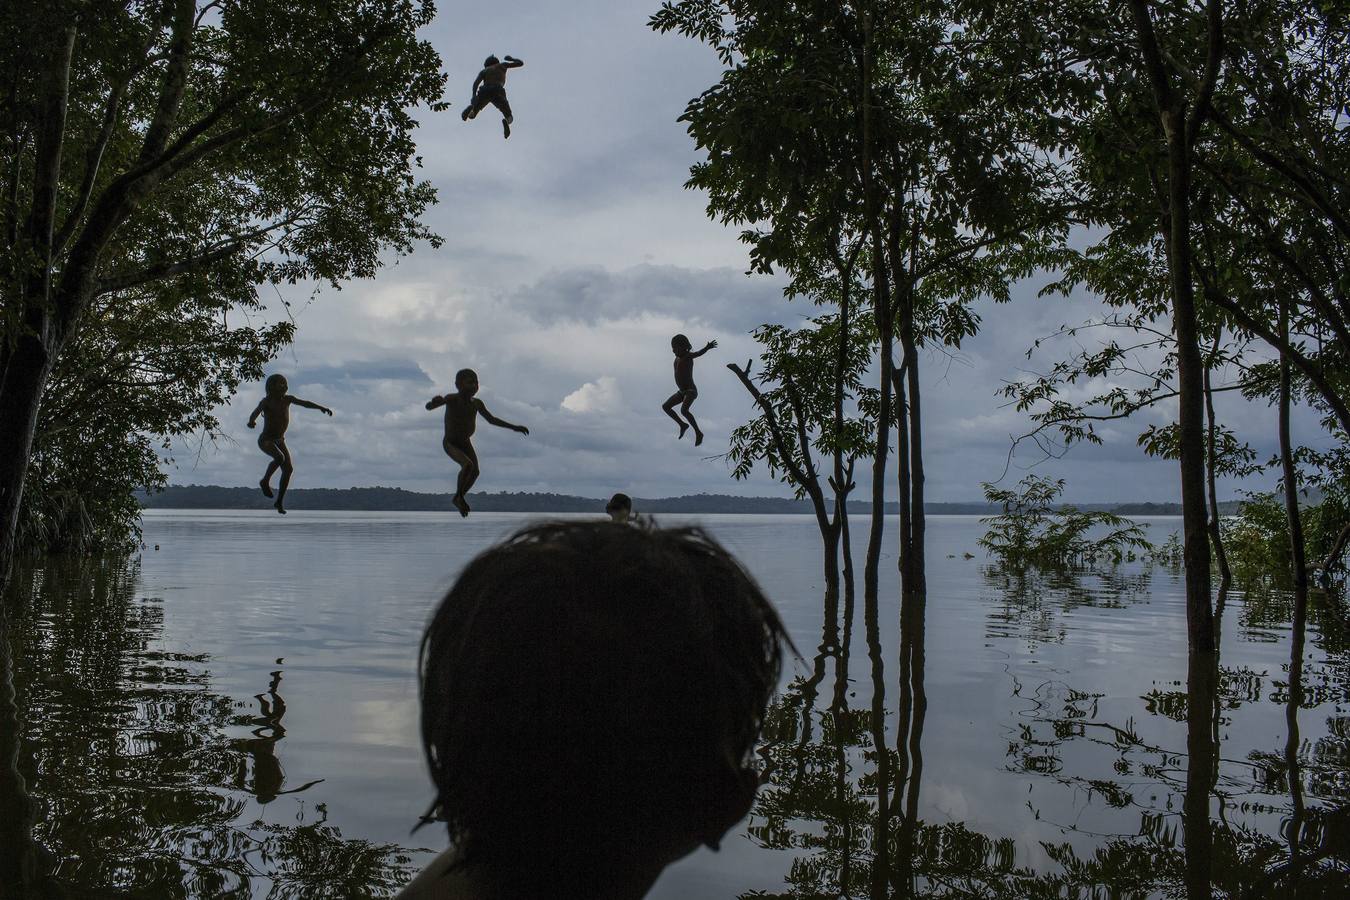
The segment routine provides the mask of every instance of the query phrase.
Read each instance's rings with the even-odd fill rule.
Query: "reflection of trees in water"
[[[822,641],[809,675],[794,680],[772,708],[766,728],[767,781],[756,804],[749,834],[764,846],[794,853],[783,890],[748,892],[746,898],[1024,898],[1267,897],[1342,897],[1350,893],[1350,814],[1345,807],[1301,806],[1285,779],[1269,775],[1289,771],[1287,755],[1279,750],[1247,760],[1222,759],[1218,736],[1219,717],[1247,703],[1288,702],[1291,693],[1251,669],[1221,668],[1214,657],[1195,657],[1184,689],[1144,697],[1147,712],[1185,724],[1185,747],[1151,746],[1132,720],[1114,724],[1101,719],[1100,696],[1054,680],[1024,691],[1039,700],[1025,727],[1010,740],[1008,769],[1026,776],[1055,779],[1101,807],[1138,811],[1136,834],[1094,835],[1069,822],[1059,825],[1072,840],[1040,843],[1053,867],[1020,864],[1015,839],[979,833],[961,822],[929,824],[918,818],[923,753],[924,665],[923,600],[902,603],[900,651],[892,656],[877,641],[876,603],[866,605],[872,696],[847,702],[848,651],[837,639],[836,615],[827,609]],[[1007,576],[1012,593],[990,616],[998,623],[1019,623],[1016,635],[1034,643],[1058,639],[1060,614],[1072,605],[1120,606],[1148,590],[1147,577],[1120,577],[1114,599],[1100,577],[1088,586]],[[1298,746],[1295,775],[1305,795],[1344,804],[1350,760],[1350,718],[1335,717],[1330,737]],[[1312,684],[1289,709],[1345,696],[1342,660],[1308,673]],[[1266,833],[1242,821],[1252,802],[1227,799],[1263,791],[1284,820],[1281,833]],[[1089,753],[1065,752],[1083,741],[1093,746]],[[1338,686],[1318,692],[1324,675]],[[1030,604],[1042,615],[1021,616]],[[836,682],[827,684],[832,663]]]
[[[992,590],[988,619],[988,636],[993,637],[1017,636],[1026,641],[1030,650],[1043,643],[1062,643],[1068,634],[1063,615],[1078,608],[1119,608],[1148,599],[1152,586],[1152,567],[1129,571],[1119,567],[1085,572],[1020,570],[994,565],[983,567],[982,574],[986,584]]]
[[[205,656],[149,650],[162,631],[162,610],[152,602],[135,601],[138,565],[112,561],[56,562],[15,579],[21,595],[10,624],[17,714],[22,729],[18,755],[20,770],[38,810],[33,833],[38,845],[60,862],[59,879],[73,897],[112,892],[120,896],[185,897],[340,897],[388,894],[407,881],[414,866],[403,848],[344,838],[328,821],[325,805],[300,806],[294,825],[243,820],[251,794],[264,803],[287,791],[276,748],[284,733],[279,670],[266,693],[258,695],[262,715],[239,716],[236,701],[212,691]],[[251,738],[229,740],[224,731],[238,725],[253,725]],[[0,806],[0,819],[12,814]]]

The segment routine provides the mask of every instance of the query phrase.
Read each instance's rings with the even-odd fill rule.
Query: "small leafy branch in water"
[[[1064,480],[1027,476],[1013,489],[1001,489],[990,483],[983,484],[986,500],[1003,506],[1001,515],[982,519],[989,529],[979,543],[1007,567],[1052,569],[1089,568],[1099,562],[1119,563],[1140,553],[1152,553],[1154,549],[1144,536],[1144,528],[1128,519],[1105,511],[1084,511],[1070,505],[1055,503],[1064,490]]]

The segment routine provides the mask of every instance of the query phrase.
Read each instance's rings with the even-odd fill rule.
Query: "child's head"
[[[270,396],[277,396],[284,395],[288,389],[288,383],[286,378],[279,373],[275,373],[267,378],[265,382],[265,392]]]
[[[678,354],[690,351],[692,349],[692,345],[688,337],[682,334],[677,334],[671,338],[671,346],[673,351]]]
[[[484,68],[486,68],[499,65],[500,61],[495,55],[489,55],[484,62]]]
[[[627,522],[632,512],[632,500],[627,494],[620,492],[614,494],[608,502],[605,509],[614,522],[623,523]]]
[[[475,394],[479,387],[479,382],[478,377],[475,371],[471,369],[466,368],[458,371],[455,376],[455,385],[457,390],[461,393],[471,395]]]
[[[748,811],[758,782],[750,760],[768,700],[776,686],[785,636],[781,621],[756,584],[726,551],[700,530],[617,528],[607,522],[540,524],[523,530],[472,560],[442,601],[424,635],[420,656],[422,740],[437,792],[433,811],[445,820],[466,870],[481,872],[507,896],[578,896],[616,877],[615,867],[660,868],[704,843],[713,844]]]

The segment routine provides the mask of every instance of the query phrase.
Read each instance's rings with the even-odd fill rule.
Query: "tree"
[[[0,499],[0,579],[7,578],[14,554],[18,517],[43,395],[57,365],[101,297],[117,303],[128,291],[158,284],[195,284],[233,297],[239,285],[371,277],[385,251],[408,252],[415,241],[434,238],[417,220],[435,196],[429,185],[414,178],[411,108],[420,104],[439,110],[443,79],[436,52],[415,34],[434,14],[430,3],[407,0],[349,0],[299,5],[266,0],[164,0],[114,4],[17,0],[0,12],[4,98],[0,108],[5,194],[0,211],[5,252],[0,261]]]
[[[830,258],[819,251],[819,233],[837,232],[863,242],[858,268],[865,273],[876,340],[874,369],[879,409],[872,469],[873,516],[865,572],[867,590],[874,592],[880,552],[891,424],[898,426],[898,474],[901,496],[900,570],[905,592],[924,592],[924,484],[919,350],[926,346],[957,346],[979,326],[970,304],[979,297],[1007,298],[1007,283],[1046,263],[1063,226],[1060,204],[1053,200],[1052,164],[1023,130],[1030,119],[1008,116],[1005,103],[979,76],[983,61],[964,40],[944,4],[926,2],[780,3],[683,0],[665,3],[651,22],[658,31],[675,31],[712,45],[726,66],[720,82],[690,102],[682,119],[706,158],[692,169],[688,186],[708,191],[710,216],[743,226],[755,270],[785,269],[792,276],[824,268]]]

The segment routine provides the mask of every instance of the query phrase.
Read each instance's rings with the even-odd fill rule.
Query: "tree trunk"
[[[1204,388],[1208,434],[1207,447],[1207,486],[1209,505],[1209,524],[1210,536],[1220,577],[1219,594],[1225,594],[1231,583],[1231,573],[1226,555],[1221,531],[1216,482],[1217,456],[1217,425],[1214,409],[1211,379],[1211,366],[1207,364],[1204,371]],[[1218,347],[1218,338],[1214,348]]]
[[[905,595],[926,596],[926,552],[925,474],[923,455],[921,403],[918,354],[913,334],[912,318],[902,334],[902,341],[908,385],[908,416],[910,467],[910,490],[908,501],[911,509],[909,538],[910,548],[909,582],[901,585]],[[900,502],[905,504],[906,498],[902,497]]]
[[[1190,237],[1190,161],[1179,123],[1174,122],[1169,131],[1169,197],[1170,217],[1168,233],[1174,319],[1178,353],[1180,466],[1183,513],[1185,574],[1189,643],[1193,649],[1207,653],[1214,650],[1213,617],[1211,600],[1210,555],[1206,490],[1206,446],[1204,420],[1204,365],[1199,349],[1191,270]]]
[[[21,334],[16,342],[0,386],[0,441],[0,592],[8,585],[17,548],[16,544],[24,482],[28,469],[41,398],[51,370],[53,356],[40,334]]]
[[[1304,537],[1298,498],[1297,472],[1294,461],[1290,430],[1291,392],[1291,374],[1288,356],[1282,353],[1280,360],[1279,405],[1279,435],[1284,497],[1290,537],[1291,564],[1294,594],[1294,619],[1301,623],[1305,616],[1308,597],[1308,581]],[[1281,303],[1281,332],[1288,339],[1288,303]]]
[[[1213,613],[1211,602],[1210,556],[1206,491],[1203,364],[1200,354],[1192,275],[1190,235],[1190,192],[1192,143],[1205,114],[1222,57],[1221,9],[1218,0],[1207,0],[1206,8],[1209,30],[1205,78],[1189,117],[1185,96],[1177,91],[1157,39],[1146,0],[1131,0],[1130,5],[1143,58],[1143,73],[1149,81],[1167,151],[1167,196],[1161,229],[1166,238],[1174,328],[1177,343],[1179,403],[1178,414],[1188,636],[1189,648],[1206,652],[1214,650]]]
[[[1184,875],[1187,900],[1209,900],[1212,896],[1213,843],[1211,822],[1209,816],[1211,788],[1217,755],[1214,733],[1215,696],[1217,691],[1217,654],[1212,651],[1199,651],[1192,648],[1188,652],[1187,695],[1187,753],[1185,790],[1183,799]]]

